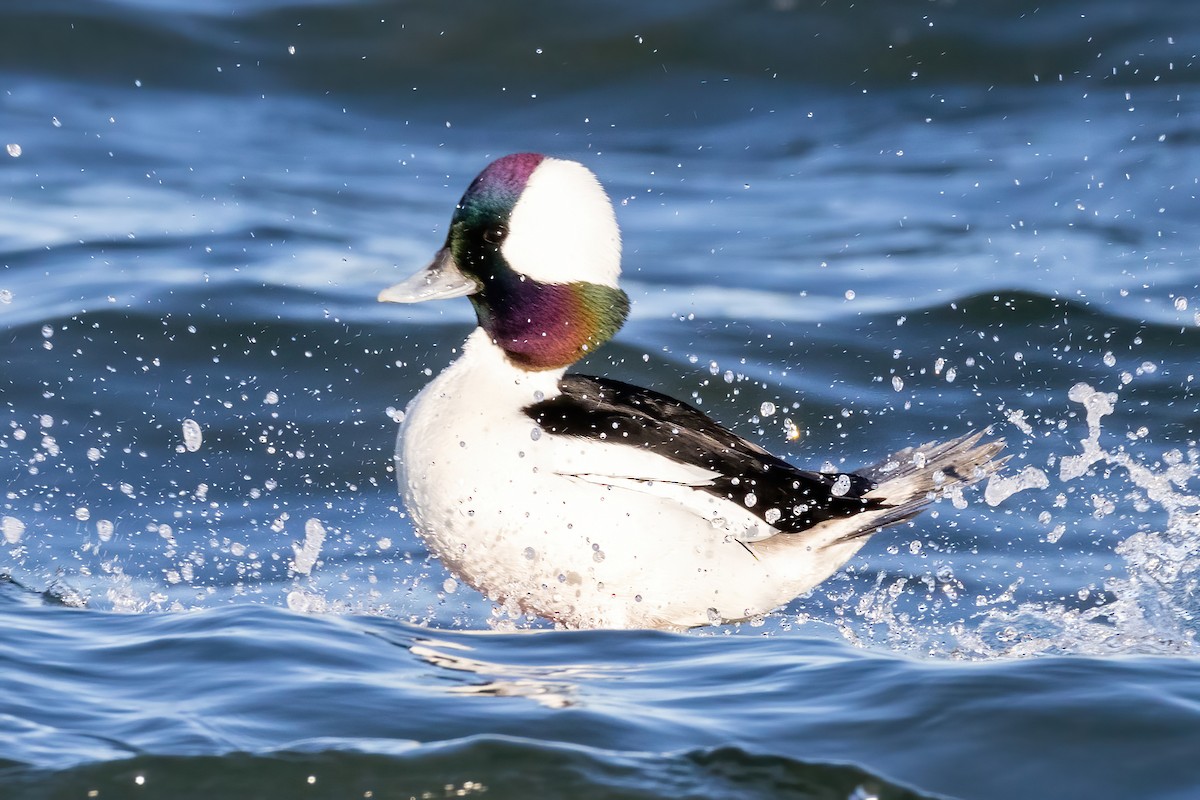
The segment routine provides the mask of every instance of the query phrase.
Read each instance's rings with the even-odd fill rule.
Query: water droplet
[[[188,452],[196,452],[202,445],[203,433],[200,425],[195,420],[189,419],[185,419],[182,424],[182,432],[184,440],[184,446]]]
[[[90,510],[86,507],[79,507],[75,509],[74,514],[75,518],[81,521],[87,521],[90,517]]]
[[[765,513],[764,518],[767,523],[773,525],[781,518],[782,514],[780,510],[776,508],[770,508]]]
[[[278,404],[280,399],[278,394],[274,391],[268,391],[264,399],[264,403],[268,405],[273,405]]]
[[[760,413],[762,417],[770,417],[776,413],[776,407],[773,402],[765,401],[760,405]]]
[[[710,624],[719,624],[722,620],[720,612],[715,608],[710,607],[706,611],[706,615]]]
[[[320,551],[326,535],[326,530],[317,518],[311,518],[306,521],[305,528],[305,539],[303,544],[292,544],[294,555],[292,566],[293,571],[298,574],[310,574],[318,559]]]
[[[524,558],[528,560],[534,560],[537,556],[537,552],[534,548],[530,547],[526,547],[523,552]]]
[[[957,377],[957,373],[955,367],[951,367],[946,371],[945,378],[948,383],[953,383]]]
[[[752,492],[750,492],[745,495],[744,499],[744,503],[747,508],[751,508],[755,506],[757,502],[757,496]]]
[[[853,290],[846,290],[845,295],[845,299],[848,301],[854,300],[856,296],[856,292]]]
[[[904,386],[904,380],[899,376],[893,376],[891,382],[894,390],[898,392],[902,391]]]
[[[1104,353],[1103,358],[1103,362],[1106,366],[1110,367],[1114,367],[1117,362],[1115,355],[1110,351]]]
[[[13,294],[11,290],[5,289],[0,289],[0,303],[9,304],[13,301]]]
[[[531,429],[530,436],[531,440],[538,441],[541,437],[543,432],[541,428],[536,426]]]
[[[20,520],[14,517],[8,516],[4,516],[0,521],[0,533],[2,533],[5,541],[10,544],[15,544],[21,539],[25,531],[25,524]]]
[[[1188,299],[1185,297],[1177,297],[1174,302],[1175,309],[1179,311],[1187,310],[1188,306]]]
[[[111,540],[114,532],[114,524],[109,520],[101,519],[96,521],[96,528],[98,537],[101,542],[107,542]]]
[[[840,474],[834,482],[831,488],[831,492],[834,496],[841,497],[846,495],[849,491],[851,487],[851,482],[850,477],[846,474]]]
[[[296,49],[295,45],[289,45],[287,49],[288,53],[291,55],[295,55],[296,51]]]
[[[22,154],[22,148],[19,144],[13,143],[6,144],[6,150],[9,155],[14,158],[20,157]]]
[[[458,589],[458,582],[453,577],[449,577],[444,580],[442,585],[443,591],[447,594],[452,594]]]

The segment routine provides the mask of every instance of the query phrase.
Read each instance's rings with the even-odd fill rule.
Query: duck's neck
[[[512,272],[502,272],[492,281],[503,281],[506,285],[486,286],[484,291],[471,297],[480,326],[515,366],[529,371],[561,370],[588,355],[614,336],[624,322],[629,310],[629,299],[621,289],[600,284],[581,282],[565,284],[541,283]]]
[[[447,371],[469,376],[474,391],[486,393],[501,403],[501,395],[515,395],[521,403],[530,403],[559,394],[558,383],[566,370],[566,366],[550,369],[532,370],[524,368],[513,362],[509,354],[498,346],[488,332],[481,327],[475,329],[464,342],[461,355]]]

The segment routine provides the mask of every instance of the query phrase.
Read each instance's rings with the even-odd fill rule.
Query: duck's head
[[[620,269],[620,237],[611,202],[591,171],[579,163],[528,153],[508,155],[490,164],[475,178],[456,207],[445,244],[424,270],[380,293],[380,301],[407,303],[470,296],[480,325],[513,363],[527,370],[559,369],[577,361],[611,338],[625,321],[629,308],[628,296],[617,286]]]

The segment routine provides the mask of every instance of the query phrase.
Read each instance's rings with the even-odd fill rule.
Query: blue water
[[[1025,3],[717,1],[673,5],[474,2],[417,6],[352,1],[45,0],[0,11],[0,797],[775,797],[828,798],[1195,797],[1200,785],[1200,495],[1195,491],[1200,337],[1200,10],[1174,0]],[[505,613],[452,579],[416,539],[393,485],[394,414],[451,358],[473,321],[466,301],[411,308],[376,304],[376,292],[427,262],[465,185],[493,157],[527,149],[582,160],[617,201],[633,315],[622,333],[581,368],[688,398],[743,434],[802,465],[862,465],[898,448],[991,425],[1013,454],[1004,479],[877,537],[826,585],[759,621],[687,634],[563,630]]]

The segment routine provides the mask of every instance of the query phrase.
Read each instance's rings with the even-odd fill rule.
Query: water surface
[[[1193,797],[1200,774],[1192,757],[1197,733],[1197,414],[1200,115],[1196,101],[1200,15],[1180,3],[1067,2],[1055,5],[714,0],[682,8],[473,2],[412,8],[377,2],[112,0],[84,5],[52,1],[0,12],[0,436],[1,794],[14,797],[165,796],[815,797]],[[831,581],[762,620],[689,634],[562,630],[505,615],[431,561],[403,513],[390,469],[396,412],[451,359],[473,322],[466,301],[411,308],[376,304],[376,292],[422,265],[442,242],[453,203],[491,158],[526,149],[581,160],[598,174],[617,203],[633,315],[619,337],[580,368],[649,386],[699,404],[734,429],[801,464],[857,466],[909,445],[989,426],[1009,441],[1008,479],[877,537]]]

